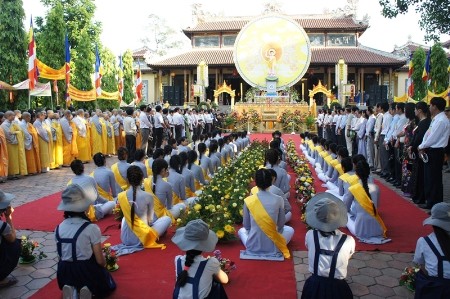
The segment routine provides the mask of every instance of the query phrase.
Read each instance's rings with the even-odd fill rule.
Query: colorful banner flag
[[[408,75],[407,86],[407,93],[409,97],[413,97],[414,93],[414,84],[412,78],[413,69],[414,69],[412,60],[410,60],[409,65]]]
[[[96,95],[99,96],[102,94],[101,83],[101,75],[100,70],[101,62],[98,50],[98,46],[96,44],[96,51],[95,56],[96,54],[95,69],[94,79],[95,83]]]
[[[43,96],[50,97],[52,96],[51,91],[51,86],[50,82],[44,83],[46,84],[37,82],[35,88],[31,91],[30,92],[30,96]],[[55,80],[54,82],[56,82]]]
[[[36,54],[36,45],[34,36],[33,27],[32,17],[31,16],[30,25],[29,35],[28,56],[28,68],[29,90],[33,90],[37,81],[38,75],[39,77],[39,72],[37,67]]]
[[[428,52],[422,76],[423,81],[427,81],[431,80],[430,74],[431,66],[431,47]]]
[[[65,73],[66,89],[66,93],[65,98],[67,107],[69,107],[71,104],[71,99],[69,94],[70,76],[70,63],[71,59],[70,50],[70,46],[68,36],[66,32],[65,41]]]
[[[119,56],[119,63],[118,78],[118,82],[119,100],[119,105],[121,101],[122,101],[124,92],[124,86],[123,71],[123,67],[122,56]]]
[[[136,84],[136,93],[137,99],[136,104],[139,104],[141,101],[142,97],[143,81],[142,83],[141,72],[140,65],[138,65],[137,75]]]

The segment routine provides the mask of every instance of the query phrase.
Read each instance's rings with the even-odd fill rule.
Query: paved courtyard
[[[355,297],[363,299],[374,298],[413,298],[414,294],[409,291],[404,287],[397,284],[403,268],[411,264],[413,253],[367,252],[358,252],[353,255],[348,268],[348,281]],[[57,252],[53,233],[38,231],[18,230],[17,237],[28,236],[39,243],[43,252],[48,256],[32,265],[19,265],[12,273],[18,280],[17,284],[9,288],[0,290],[0,299],[28,298],[38,290],[56,277]],[[16,181],[8,181],[0,185],[3,191],[15,194],[16,198],[13,202],[13,206],[16,207],[26,203],[54,193],[63,190],[72,175],[70,168],[64,168],[44,174],[26,177]],[[298,298],[300,298],[304,282],[309,277],[307,251],[294,251],[293,259],[297,285]],[[444,174],[444,193],[445,201],[450,202],[450,174]],[[88,175],[95,167],[93,163],[85,164],[85,171]],[[107,166],[111,165],[118,160],[114,157],[107,160]]]

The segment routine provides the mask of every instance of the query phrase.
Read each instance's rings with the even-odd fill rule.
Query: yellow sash
[[[159,244],[156,242],[159,237],[157,232],[151,227],[147,224],[142,221],[136,214],[134,217],[134,226],[131,225],[131,206],[129,202],[125,191],[118,194],[118,201],[121,208],[123,212],[124,217],[129,227],[135,234],[139,239],[145,248],[158,248],[165,249],[166,246],[163,244]]]
[[[154,200],[154,207],[155,215],[159,218],[163,216],[168,216],[172,219],[172,223],[175,223],[175,219],[171,213],[160,200],[153,192],[152,187],[152,180],[153,180],[152,176],[149,177],[145,179],[144,180],[144,190],[152,195]]]
[[[251,194],[253,195],[257,194],[259,190],[257,186],[254,186],[251,190]]]
[[[86,213],[87,217],[89,218],[91,222],[96,222],[97,220],[96,216],[95,215],[95,210],[94,205],[90,205]],[[67,186],[71,185],[72,184],[72,180],[69,180],[69,183],[68,181]]]
[[[124,179],[120,173],[117,163],[111,166],[111,169],[114,175],[116,181],[122,189],[122,190],[126,191],[130,186],[129,182],[125,178]]]
[[[173,205],[180,203],[183,203],[182,199],[180,198],[176,192],[172,191],[172,201]],[[168,179],[167,178],[163,178],[164,181],[167,182],[168,182]]]
[[[342,181],[347,183],[351,186],[359,182],[359,178],[356,174],[352,175],[348,174],[349,173],[345,173],[339,177]]]
[[[152,169],[149,164],[149,160],[150,161],[148,158],[145,162],[145,164],[147,171],[147,176],[149,176],[153,175],[152,170]]]
[[[196,195],[189,187],[185,187],[186,198],[195,197],[196,197]]]
[[[222,156],[221,159],[221,164],[223,167],[226,163],[226,161],[225,157]]]
[[[383,230],[383,236],[386,237],[386,233],[387,229],[378,212],[375,216],[372,200],[368,197],[366,192],[361,184],[357,183],[349,187],[349,190],[360,205],[369,215],[376,219],[378,223],[379,223]]]
[[[331,165],[331,162],[333,159],[331,155],[327,155],[326,157],[325,155],[324,161],[329,165]]]
[[[203,188],[203,187],[201,183],[196,179],[194,179],[194,183],[196,191],[204,189]]]
[[[113,201],[113,197],[110,193],[106,191],[97,183],[96,185],[97,189],[98,192],[101,197],[107,199],[109,201]],[[91,172],[90,176],[94,178],[94,172]]]
[[[277,226],[276,224],[264,208],[256,194],[255,194],[248,197],[244,200],[250,213],[257,224],[260,228],[267,236],[267,237],[273,241],[275,245],[282,253],[285,258],[290,258],[290,254],[286,244],[286,240],[277,230]]]
[[[340,162],[336,159],[332,159],[329,163],[333,168],[336,168],[336,165],[340,164],[338,163]]]
[[[342,170],[342,166],[339,162],[339,164],[335,165],[335,169],[338,171],[339,175],[343,175],[344,173],[343,168]]]
[[[203,173],[204,177],[205,180],[210,181],[211,179],[209,175],[208,176],[208,172],[207,170],[202,168]]]

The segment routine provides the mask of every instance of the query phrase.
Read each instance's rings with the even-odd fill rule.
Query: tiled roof
[[[310,30],[336,29],[343,30],[359,30],[365,31],[368,27],[368,25],[356,21],[352,18],[309,18],[294,16],[290,16],[300,24],[307,32]],[[255,17],[241,17],[239,18],[229,18],[221,20],[217,20],[202,22],[198,23],[194,28],[187,28],[183,30],[185,34],[199,32],[224,31],[239,31]]]
[[[401,67],[405,62],[405,60],[386,52],[380,51],[366,47],[361,46],[359,47],[334,47],[312,48],[312,52],[311,65],[334,65],[341,57],[345,60],[347,64],[354,65],[391,65]],[[215,49],[207,48],[197,48],[181,54],[150,63],[148,64],[153,68],[187,66],[192,67],[197,65],[201,60],[205,60],[209,66],[214,66],[234,65],[232,48],[219,48]]]
[[[450,48],[450,40],[446,40],[448,41],[442,43],[442,46],[445,48]]]
[[[148,48],[146,47],[144,47],[133,51],[132,53],[132,57],[135,58],[144,58],[145,55],[148,50]]]

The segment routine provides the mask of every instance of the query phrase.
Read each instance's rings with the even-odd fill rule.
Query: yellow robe
[[[92,159],[93,155],[92,153],[93,153],[92,137],[92,127],[90,123],[88,122],[86,122],[86,140],[88,149],[88,153],[89,161]]]
[[[26,175],[28,174],[27,170],[25,150],[24,141],[24,136],[22,131],[18,124],[12,123],[10,129],[11,134],[14,132],[18,140],[18,144],[13,144],[7,143],[8,157],[9,162],[8,165],[8,176],[19,175]]]
[[[107,155],[107,129],[105,120],[102,118],[100,118],[100,122],[102,127],[102,132],[101,136],[102,140],[102,148],[101,152],[105,155]]]
[[[90,129],[91,134],[92,146],[92,150],[91,154],[92,156],[99,152],[102,153],[103,147],[103,141],[102,137],[103,133],[99,134],[97,130],[95,124],[91,124],[91,131]]]
[[[72,139],[70,143],[66,138],[64,134],[63,135],[63,165],[66,166],[70,166],[71,162],[78,156],[78,149],[76,141],[77,132],[75,123],[73,121],[69,122],[72,129]]]
[[[114,128],[112,124],[109,124],[108,127],[109,127],[112,134],[111,133],[111,137],[108,137],[107,140],[107,154],[111,155],[115,155],[116,151],[114,133]]]
[[[78,155],[77,158],[82,161],[86,162],[91,160],[90,150],[90,146],[89,131],[88,124],[86,124],[86,132],[85,137],[80,136],[80,132],[76,129],[77,134],[76,139],[76,143],[78,151]]]
[[[50,166],[53,162],[53,142],[51,130],[49,126],[44,122],[42,122],[42,127],[47,131],[48,139],[49,137],[49,142],[47,142],[39,136],[39,150],[42,170],[47,171]]]
[[[0,127],[0,179],[3,179],[7,177],[8,173],[8,154],[6,137],[3,128]]]
[[[32,146],[30,150],[26,150],[26,152],[27,170],[29,174],[40,173],[41,171],[40,153],[39,144],[39,137],[37,131],[34,126],[30,123],[27,124],[27,129],[29,133],[32,137]]]
[[[61,167],[63,164],[64,157],[63,142],[63,134],[61,126],[58,122],[52,122],[52,126],[56,131],[56,139],[53,146],[53,163],[51,163],[50,168],[53,168],[52,169]]]

